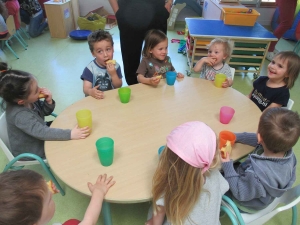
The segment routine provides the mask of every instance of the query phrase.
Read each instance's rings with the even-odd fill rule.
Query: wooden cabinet
[[[56,38],[67,38],[69,34],[69,32],[76,29],[72,1],[68,0],[69,1],[61,2],[55,2],[49,1],[44,3],[46,13],[48,20],[48,21],[51,37]]]

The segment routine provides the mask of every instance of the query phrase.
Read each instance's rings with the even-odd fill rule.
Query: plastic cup
[[[228,124],[231,120],[235,112],[236,111],[232,108],[227,106],[223,106],[222,108],[221,106],[220,113],[220,122],[224,124]]]
[[[130,99],[131,91],[132,90],[128,87],[123,87],[118,89],[118,93],[120,98],[120,101],[123,103],[128,103]]]
[[[175,81],[176,81],[177,73],[173,71],[168,71],[166,74],[166,78],[167,84],[171,86],[174,85]]]
[[[220,149],[225,146],[226,142],[230,140],[231,146],[233,146],[236,140],[236,135],[233,133],[229,131],[225,130],[219,133],[219,149]]]
[[[214,82],[216,87],[221,88],[222,88],[222,83],[225,82],[225,81],[227,77],[225,74],[218,73],[220,74],[216,74],[215,77]]]
[[[165,147],[166,146],[161,146],[158,150],[158,155],[160,156]]]
[[[88,126],[91,130],[92,128],[92,115],[91,111],[87,109],[82,109],[84,110],[80,110],[76,112],[76,116],[78,125],[80,128],[86,127]]]
[[[114,153],[114,140],[108,137],[102,137],[96,141],[96,146],[99,158],[100,161],[103,166],[109,166],[113,163]]]

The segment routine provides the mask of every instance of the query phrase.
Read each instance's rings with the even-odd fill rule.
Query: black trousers
[[[116,14],[118,25],[120,32],[120,40],[125,78],[128,85],[137,84],[137,76],[136,72],[140,63],[142,47],[145,36],[147,32],[152,29],[158,29],[166,33],[167,29],[167,21],[169,14],[167,10],[165,9],[163,0],[161,0],[162,4],[157,4],[152,0],[147,1],[129,1],[124,4],[119,4],[119,9]]]

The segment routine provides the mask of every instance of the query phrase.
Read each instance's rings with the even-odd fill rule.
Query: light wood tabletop
[[[214,86],[213,82],[197,78],[185,77],[182,81],[177,80],[174,86],[168,86],[165,80],[161,80],[160,84],[156,87],[140,84],[131,86],[131,101],[127,104],[122,104],[119,99],[117,90],[105,91],[105,99],[97,100],[91,97],[87,97],[71,105],[60,114],[52,123],[52,127],[61,128],[73,128],[76,124],[76,112],[81,109],[91,109],[93,119],[93,127],[91,135],[83,140],[61,141],[46,141],[45,146],[46,157],[53,172],[70,187],[86,195],[91,195],[86,182],[95,182],[99,174],[106,173],[113,176],[116,183],[109,191],[105,197],[106,202],[121,203],[132,203],[148,201],[151,197],[152,178],[159,159],[157,151],[160,146],[165,145],[167,136],[176,126],[189,121],[202,121],[209,125],[218,135],[221,130],[229,130],[235,132],[256,132],[259,119],[261,112],[257,106],[244,95],[233,88],[218,88]],[[108,167],[104,167],[100,164],[95,145],[96,140],[103,136],[111,137],[115,143],[114,149],[115,153],[113,164]],[[235,114],[231,122],[227,125],[219,123],[219,111],[222,106],[232,106],[235,110]],[[232,153],[231,158],[236,160],[248,154],[254,148],[235,143]]]

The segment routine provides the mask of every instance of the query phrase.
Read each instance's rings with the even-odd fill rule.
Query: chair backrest
[[[294,187],[285,192],[281,197],[277,198],[266,208],[254,214],[247,214],[243,213],[241,214],[244,220],[245,224],[253,225],[262,224],[263,224],[269,220],[278,213],[285,210],[292,208],[300,202],[300,185],[298,185]],[[283,206],[276,208],[276,206],[281,203],[284,204]]]
[[[9,161],[11,161],[15,158],[11,152],[10,149],[10,145],[9,141],[7,128],[6,113],[4,112],[0,117],[0,148],[2,149]],[[21,166],[38,164],[40,163],[36,160],[32,160],[30,161],[18,161],[13,165],[16,166]],[[43,160],[45,161],[46,164],[47,162],[47,160]]]
[[[6,115],[5,111],[0,117],[0,146],[3,151],[7,157],[10,162],[14,157],[10,151],[9,149],[10,147],[8,135],[7,128]]]
[[[286,108],[290,110],[292,109],[294,102],[292,99],[289,99],[288,103]]]
[[[235,70],[235,68],[230,67],[231,74],[232,76],[232,80],[234,80]]]
[[[16,32],[16,30],[13,16],[11,15],[9,15],[6,20],[7,28],[10,35],[14,35]]]

